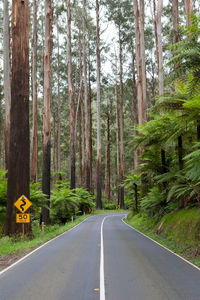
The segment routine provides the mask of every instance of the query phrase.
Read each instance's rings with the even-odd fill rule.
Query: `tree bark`
[[[133,0],[134,10],[135,29],[136,47],[136,54],[137,76],[137,88],[138,110],[138,121],[139,125],[143,125],[145,123],[146,117],[147,96],[146,87],[146,74],[145,57],[144,36],[144,4],[143,0],[140,0],[140,9],[139,11],[138,0]]]
[[[117,74],[116,76],[115,89],[115,93],[116,111],[116,140],[117,158],[117,178],[116,182],[117,190],[117,200],[118,206],[120,203],[119,183],[120,175],[120,165],[119,148],[119,135],[120,137],[119,128],[119,109],[117,88]],[[116,66],[116,75],[117,73],[117,64]]]
[[[10,129],[10,119],[11,99],[11,78],[10,57],[10,43],[9,39],[10,35],[9,26],[9,19],[8,4],[8,0],[4,0],[4,14],[3,35],[3,62],[4,82],[4,88],[5,108],[5,123],[4,127],[5,145],[5,168],[8,169],[8,159],[9,149]]]
[[[33,183],[37,182],[38,180],[38,147],[37,126],[37,2],[38,1],[34,0],[33,5],[34,14],[33,19],[33,43],[32,50],[33,56],[32,77],[33,105],[33,120],[32,139],[32,161],[31,178]]]
[[[186,24],[189,28],[192,24],[191,23],[190,16],[193,12],[193,7],[192,0],[184,0],[185,5],[186,19]]]
[[[22,232],[23,224],[17,224],[15,214],[14,203],[22,194],[29,198],[29,187],[30,165],[30,149],[29,126],[29,18],[30,20],[29,11],[28,0],[21,1],[13,0],[12,7],[12,73],[11,96],[11,119],[9,152],[8,177],[7,202],[6,221],[4,231],[6,235],[16,234]],[[30,224],[24,224],[25,229],[25,233],[31,232],[31,228]]]
[[[90,147],[89,143],[90,133],[90,119],[88,103],[89,102],[88,95],[88,76],[87,59],[86,40],[86,0],[83,0],[83,59],[84,79],[84,98],[85,118],[85,164],[86,184],[86,188],[89,192],[90,190]]]
[[[75,139],[75,105],[74,101],[75,101],[74,97],[75,93],[74,88],[72,76],[72,63],[71,42],[71,13],[70,0],[67,0],[67,24],[68,22],[67,31],[67,38],[68,52],[67,57],[68,63],[67,61],[68,69],[68,92],[70,111],[70,156],[71,164],[70,189],[74,189],[76,185],[75,179],[76,180],[76,160]]]
[[[93,166],[92,162],[93,158],[93,152],[92,135],[92,91],[91,87],[90,70],[90,66],[89,68],[89,90],[88,101],[88,105],[89,123],[89,156],[90,174],[90,192],[93,193]]]
[[[57,41],[58,45],[57,60],[57,82],[58,88],[57,93],[58,93],[57,112],[57,130],[56,137],[57,135],[56,153],[56,163],[57,171],[61,172],[61,121],[60,117],[61,113],[61,108],[60,89],[60,47],[59,32],[58,19],[57,21]]]
[[[159,96],[162,96],[164,92],[163,67],[163,59],[162,40],[162,26],[161,19],[163,7],[163,0],[158,0],[158,4],[157,8],[156,5],[155,0],[153,1],[154,7],[154,22],[156,41],[156,47],[158,72],[158,78],[159,92]]]
[[[121,183],[120,192],[120,206],[123,210],[124,206],[124,187],[122,186],[124,178],[125,169],[124,162],[125,158],[124,157],[124,110],[123,112],[124,101],[123,96],[124,98],[123,79],[123,60],[122,45],[121,30],[119,26],[119,37],[120,51],[119,55],[120,63],[120,185]]]
[[[135,76],[135,55],[134,51],[133,46],[132,44],[132,76],[132,82],[133,100],[133,118],[134,130],[134,134],[137,134],[137,130],[136,132],[135,128],[138,123],[138,118],[137,101],[137,88]],[[134,169],[136,170],[138,167],[138,150],[135,150],[134,153]]]
[[[99,15],[99,2],[100,1],[96,0],[96,47],[97,67],[97,200],[96,207],[100,209],[102,208],[102,202],[101,198],[102,190],[102,170],[101,151],[101,88],[100,79],[101,69],[100,48],[100,36]]]
[[[106,196],[109,203],[111,200],[111,184],[110,167],[110,110],[108,107],[107,118],[107,144],[106,151],[107,155],[106,156],[107,160],[106,167]]]
[[[42,182],[42,189],[43,193],[47,195],[48,199],[47,204],[48,207],[50,204],[50,181],[51,159],[51,123],[50,119],[51,113],[52,95],[51,86],[51,69],[52,43],[52,23],[53,15],[52,4],[51,0],[45,0],[45,30],[44,53],[44,97],[43,120],[43,159]],[[43,206],[41,216],[41,222],[48,224],[50,221],[49,213],[49,209]]]

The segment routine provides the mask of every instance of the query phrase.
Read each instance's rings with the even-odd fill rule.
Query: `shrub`
[[[156,185],[155,188],[154,186],[146,196],[142,198],[141,203],[141,208],[142,208],[144,212],[146,212],[149,216],[158,218],[162,217],[165,212],[165,210],[166,200],[164,195]]]

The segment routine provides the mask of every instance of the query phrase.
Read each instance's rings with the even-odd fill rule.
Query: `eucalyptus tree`
[[[100,83],[101,77],[101,67],[100,46],[100,34],[99,13],[99,2],[100,1],[96,0],[96,47],[97,67],[97,200],[96,207],[98,208],[102,208],[102,198],[101,200],[102,194],[102,167],[101,148],[101,81]]]
[[[9,148],[10,128],[10,119],[11,99],[11,77],[10,56],[10,38],[9,17],[9,13],[8,0],[4,0],[4,11],[3,16],[4,14],[3,23],[3,63],[4,83],[4,88],[5,108],[5,124],[4,128],[5,140],[5,168],[8,169],[8,160]]]
[[[30,26],[29,21],[29,11],[28,0],[21,1],[13,0],[12,11],[12,73],[11,96],[11,121],[10,134],[8,174],[7,201],[6,221],[4,231],[6,235],[22,232],[22,224],[17,224],[15,214],[14,203],[22,194],[29,198],[29,186],[30,164],[30,150],[29,127],[29,30]],[[25,224],[25,232],[30,232],[32,227],[28,224]]]
[[[32,159],[31,174],[32,182],[37,182],[38,180],[38,130],[38,126],[37,122],[38,116],[38,95],[37,88],[38,90],[37,73],[37,0],[34,0],[33,5],[33,29],[32,50],[32,91],[33,97],[32,95],[33,101],[33,107],[32,111],[33,117],[32,140]]]
[[[51,111],[52,96],[51,81],[51,60],[53,44],[52,43],[52,29],[53,13],[52,4],[51,0],[45,0],[45,29],[44,52],[44,96],[43,119],[43,156],[42,179],[42,189],[43,193],[47,195],[48,199],[47,204],[49,207],[50,203],[50,181],[51,159]],[[41,214],[41,221],[48,225],[49,221],[49,209],[43,206]]]
[[[70,111],[70,159],[71,163],[70,170],[71,168],[70,175],[70,185],[71,189],[74,189],[76,184],[75,185],[76,169],[76,159],[75,138],[76,140],[75,133],[75,94],[73,81],[72,76],[72,62],[71,31],[71,4],[70,0],[67,0],[67,46],[68,44],[67,50],[68,48],[67,55],[68,76],[68,92]]]

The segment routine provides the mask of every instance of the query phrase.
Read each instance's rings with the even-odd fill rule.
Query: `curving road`
[[[0,300],[98,300],[200,300],[200,270],[191,265],[126,225],[121,220],[124,214],[113,215],[99,215],[90,217],[75,228],[58,237],[32,253],[24,259],[7,270],[0,272]]]

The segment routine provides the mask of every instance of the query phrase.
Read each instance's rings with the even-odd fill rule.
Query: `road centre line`
[[[1,271],[0,272],[0,276],[7,271],[12,268],[16,265],[30,256],[51,242],[63,235],[69,232],[77,227],[87,220],[89,218],[91,217],[89,217],[87,218],[78,224],[68,230],[57,236],[56,237],[51,239],[40,246],[18,260],[14,263]]]
[[[101,225],[101,242],[100,259],[100,300],[105,300],[105,283],[104,266],[104,251],[103,234],[103,225],[105,220],[107,216],[103,218]]]
[[[184,258],[179,255],[171,250],[164,246],[158,242],[149,237],[143,233],[137,230],[128,224],[124,221],[125,217],[121,219],[123,223],[129,227],[133,230],[137,232],[150,240],[163,248],[169,252],[173,254],[184,261],[185,262],[197,269],[199,272],[200,270],[200,268]]]
[[[104,264],[104,245],[103,232],[103,228],[104,222],[106,218],[120,216],[118,215],[108,215],[103,218],[101,225],[101,242],[100,259],[100,300],[105,300],[105,281]],[[126,215],[125,216],[126,218]]]

